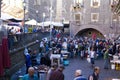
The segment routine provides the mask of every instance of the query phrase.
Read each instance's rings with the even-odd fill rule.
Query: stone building
[[[35,0],[29,0],[28,6],[29,4],[28,11],[29,12],[28,15],[30,19],[34,19],[38,21],[38,22],[42,22],[44,17],[44,21],[49,21],[50,19],[50,15],[51,1],[52,1],[52,3],[53,5],[52,4],[53,13],[51,14],[55,15],[53,17],[53,21],[55,19],[56,11],[56,7],[53,7],[56,6],[56,0]],[[43,15],[44,15],[44,16],[43,17]]]
[[[42,21],[43,19],[42,14],[45,13],[46,15],[45,19],[48,20],[50,19],[50,13],[49,8],[50,10],[51,3],[52,1],[53,16],[54,14],[53,19],[54,21],[63,22],[63,23],[68,22],[70,22],[66,24],[69,24],[70,34],[72,36],[86,36],[90,37],[94,35],[95,35],[100,38],[108,38],[112,39],[117,37],[118,36],[120,32],[119,30],[120,26],[119,27],[120,17],[115,13],[114,13],[111,6],[115,4],[115,5],[117,4],[119,0],[68,0],[70,1],[66,0],[30,0],[30,7],[34,6],[33,7],[35,10],[30,11],[30,13],[35,13],[36,8],[37,9],[39,10],[39,20]],[[36,3],[40,5],[32,5],[36,2],[34,1],[38,1]]]
[[[24,0],[28,2],[27,3],[26,6],[28,10],[27,19],[34,19],[39,22],[48,21],[50,20],[50,9],[52,9],[52,21],[64,22],[62,23],[67,24],[69,24],[66,26],[69,26],[70,34],[72,36],[86,36],[90,37],[95,34],[97,37],[112,38],[116,38],[119,34],[120,30],[119,32],[120,25],[119,27],[120,21],[120,16],[117,15],[114,11],[114,5],[117,5],[119,1],[119,0],[84,0],[49,0]]]
[[[86,36],[91,37],[94,35],[95,35],[100,38],[112,38],[112,39],[117,37],[120,32],[119,29],[120,29],[119,26],[119,16],[117,15],[113,12],[112,11],[111,5],[115,3],[115,1],[116,1],[117,4],[117,0],[90,0],[89,1],[87,0],[75,0],[75,1],[72,6],[71,16],[70,23],[70,28],[71,36],[79,35],[83,36],[82,35]]]

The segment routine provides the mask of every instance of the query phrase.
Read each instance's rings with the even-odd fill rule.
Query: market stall
[[[51,60],[51,64],[57,63],[58,67],[60,64],[61,55],[59,54],[51,54],[50,58]]]
[[[111,69],[120,70],[120,61],[119,56],[113,56],[113,60],[109,61],[111,62]]]

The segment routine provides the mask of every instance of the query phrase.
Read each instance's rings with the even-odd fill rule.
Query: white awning
[[[35,20],[33,19],[29,21],[24,22],[26,23],[24,24],[31,25],[39,25],[40,27],[40,23],[39,23]]]
[[[48,26],[52,25],[58,27],[63,27],[63,24],[59,22],[57,22],[45,21],[46,22],[42,22],[41,21],[40,26]]]
[[[59,27],[63,27],[63,24],[59,22],[54,22],[54,24],[52,25]]]

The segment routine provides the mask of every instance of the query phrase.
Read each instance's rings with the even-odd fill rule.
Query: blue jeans
[[[107,69],[109,68],[110,64],[110,63],[109,59],[105,59],[104,64],[104,68]]]

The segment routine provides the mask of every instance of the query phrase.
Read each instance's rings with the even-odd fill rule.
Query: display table
[[[57,63],[59,67],[60,64],[60,61],[61,55],[59,54],[51,54],[50,58],[51,60],[51,64],[56,63]]]
[[[109,61],[111,62],[111,68],[116,70],[120,70],[120,60],[113,60]]]

